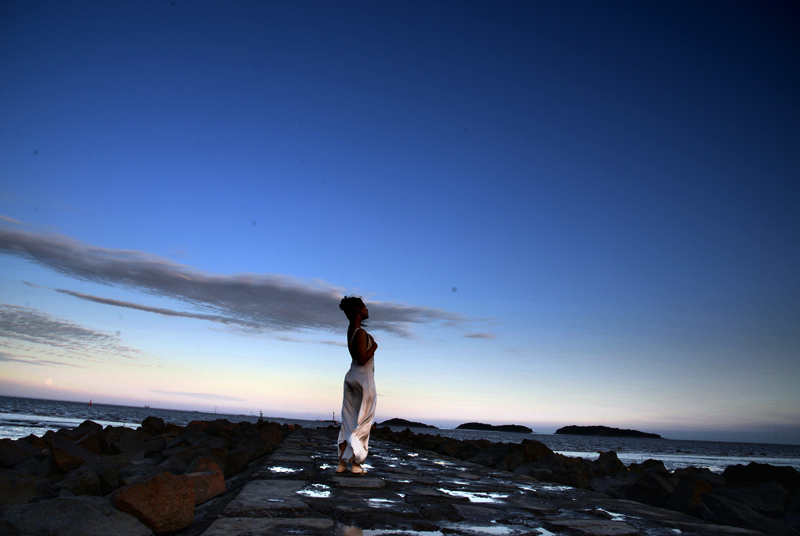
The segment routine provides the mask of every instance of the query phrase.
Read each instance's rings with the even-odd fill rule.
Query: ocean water
[[[652,459],[662,460],[669,470],[690,466],[706,467],[720,474],[727,466],[752,462],[791,466],[800,470],[800,446],[747,443],[628,438],[612,438],[547,434],[528,434],[467,430],[411,428],[416,433],[440,435],[457,439],[484,439],[494,442],[518,443],[525,439],[540,441],[554,451],[565,455],[593,460],[602,452],[613,450],[626,465]],[[105,426],[111,425],[135,428],[148,416],[157,416],[169,423],[184,425],[194,420],[211,420],[222,418],[235,422],[257,422],[259,415],[233,415],[152,408],[109,405],[9,397],[0,396],[0,438],[18,439],[32,434],[40,437],[50,430],[76,427],[85,420],[91,420]],[[331,421],[315,421],[264,416],[265,420],[286,424],[299,424],[304,427],[328,426]],[[392,428],[400,432],[404,428]]]

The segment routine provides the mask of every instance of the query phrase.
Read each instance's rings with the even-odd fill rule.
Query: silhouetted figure
[[[349,321],[349,325],[347,334],[348,348],[352,360],[350,368],[345,377],[343,403],[341,414],[342,424],[338,439],[339,461],[337,472],[347,472],[347,464],[352,463],[351,472],[357,474],[365,472],[361,466],[367,456],[370,432],[375,414],[377,395],[374,380],[374,363],[373,356],[378,346],[372,337],[362,328],[362,321],[369,319],[369,313],[361,298],[354,296],[345,296],[339,304]]]

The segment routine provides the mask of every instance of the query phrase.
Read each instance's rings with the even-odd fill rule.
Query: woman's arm
[[[378,345],[373,338],[371,347],[367,350],[367,344],[369,336],[364,329],[359,329],[354,338],[353,344],[353,348],[350,349],[351,356],[361,365],[366,364],[373,356]]]

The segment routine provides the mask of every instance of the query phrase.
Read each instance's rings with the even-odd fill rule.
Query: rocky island
[[[508,425],[495,425],[473,422],[458,425],[456,429],[467,430],[490,431],[510,432],[517,433],[533,433],[532,429],[521,425],[510,424]]]
[[[642,438],[663,439],[660,435],[652,433],[641,432],[636,430],[614,428],[605,426],[582,426],[570,425],[557,430],[554,434],[596,436],[611,437]]]
[[[437,427],[430,425],[422,423],[407,420],[399,418],[393,418],[382,422],[377,425],[380,426],[385,426],[406,427],[421,428],[438,429]]]

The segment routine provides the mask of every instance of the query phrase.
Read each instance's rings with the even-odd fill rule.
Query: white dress
[[[356,360],[352,360],[351,366],[345,377],[343,403],[341,415],[342,422],[337,445],[347,442],[342,459],[348,462],[352,460],[360,464],[367,458],[369,437],[375,414],[377,398],[374,376],[374,359],[370,358],[364,365],[360,365]],[[349,342],[351,345],[357,331],[364,328],[357,328],[353,333]],[[368,336],[367,351],[372,345],[372,339]]]

